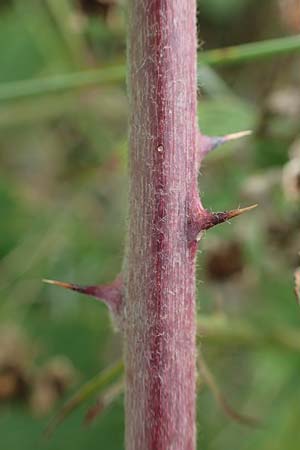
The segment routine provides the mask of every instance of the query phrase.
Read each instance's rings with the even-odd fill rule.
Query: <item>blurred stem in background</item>
[[[48,78],[34,79],[5,83],[0,84],[0,101],[10,101],[39,95],[43,95],[53,93],[58,93],[69,90],[104,84],[110,84],[124,82],[126,73],[126,69],[124,65],[117,65],[86,71],[56,75]],[[300,52],[300,35],[286,37],[225,48],[201,52],[201,65],[217,66],[221,66],[237,64],[263,59],[293,52]],[[198,70],[202,70],[200,65]]]
[[[216,315],[214,316],[203,316],[197,320],[197,334],[201,339],[202,343],[226,347],[234,346],[245,347],[249,349],[259,349],[270,348],[274,350],[293,352],[300,353],[300,331],[294,328],[288,327],[262,329],[249,322],[241,320],[232,320],[223,315]],[[47,434],[51,434],[60,424],[80,406],[95,396],[101,394],[105,395],[116,382],[119,386],[120,379],[124,376],[124,365],[122,359],[120,359],[87,382],[77,390],[73,396],[64,404],[50,423],[46,431]],[[213,381],[214,387],[209,386],[213,391],[217,390],[217,398],[221,393],[218,386]],[[117,396],[122,393],[124,389],[118,389]],[[207,366],[202,362],[203,367]]]

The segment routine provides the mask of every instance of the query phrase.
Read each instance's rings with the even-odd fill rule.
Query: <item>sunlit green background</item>
[[[41,283],[43,278],[94,284],[112,280],[121,269],[126,224],[127,178],[127,111],[126,88],[121,69],[119,79],[78,88],[18,97],[13,82],[124,65],[126,50],[126,1],[72,0],[1,0],[0,7],[0,362],[0,450],[60,449],[119,450],[123,448],[123,399],[120,395],[87,427],[81,425],[87,410],[97,400],[97,393],[64,421],[49,441],[42,436],[45,426],[64,401],[84,383],[121,357],[121,337],[114,333],[105,307],[94,300]],[[253,137],[228,144],[207,158],[202,167],[199,181],[205,207],[218,211],[259,203],[255,211],[207,233],[202,242],[198,263],[198,293],[202,346],[205,361],[227,403],[238,413],[259,419],[262,426],[248,427],[228,416],[203,379],[199,378],[198,448],[204,450],[297,450],[300,442],[300,311],[293,294],[293,273],[299,262],[300,241],[299,180],[289,180],[296,193],[283,186],[282,173],[290,158],[290,150],[300,136],[300,57],[295,53],[233,65],[202,66],[199,76],[199,121],[203,132],[217,134],[253,129]],[[199,55],[206,50],[300,33],[300,25],[295,19],[300,2],[287,0],[282,11],[275,0],[200,0],[199,5]],[[49,374],[49,366],[60,357],[58,366],[72,366],[70,379],[58,395],[56,382]],[[25,379],[26,389],[15,389],[7,396],[7,385],[15,375]],[[42,386],[40,403],[36,402],[36,385]]]

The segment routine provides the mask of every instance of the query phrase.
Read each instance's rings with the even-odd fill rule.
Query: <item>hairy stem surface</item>
[[[198,205],[197,182],[196,70],[196,0],[129,0],[129,75],[128,79],[130,100],[130,146],[129,155],[130,177],[130,190],[129,229],[125,277],[126,289],[124,328],[125,338],[126,402],[126,450],[195,450],[195,359],[196,355],[195,332],[195,262],[196,242],[189,241],[188,232],[190,208]]]

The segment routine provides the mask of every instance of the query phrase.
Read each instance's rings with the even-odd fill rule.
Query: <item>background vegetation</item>
[[[77,409],[47,441],[42,432],[50,418],[63,402],[86,381],[121,357],[121,337],[113,333],[106,308],[96,301],[43,284],[42,277],[89,284],[111,281],[121,268],[126,222],[126,197],[127,107],[124,71],[126,3],[109,0],[3,0],[0,4],[0,259],[0,448],[13,450],[38,448],[103,449],[123,449],[123,396],[109,391],[103,404],[110,404],[89,427],[81,427],[86,410],[96,401],[97,393]],[[201,347],[206,365],[214,376],[213,382],[202,365],[199,380],[199,448],[209,450],[229,449],[296,450],[300,439],[300,382],[300,311],[293,294],[293,273],[299,263],[300,237],[299,187],[300,159],[300,61],[297,51],[288,52],[288,43],[300,47],[300,18],[299,0],[200,0],[199,5],[199,121],[203,132],[216,135],[248,129],[254,130],[253,137],[223,147],[207,158],[201,170],[200,184],[205,207],[220,211],[259,202],[257,210],[207,233],[202,241],[198,272]],[[235,52],[206,53],[210,49],[289,36],[293,41],[277,41],[258,59],[260,47],[255,45],[249,58],[244,47]],[[260,426],[248,427],[238,414],[250,415],[261,420]]]

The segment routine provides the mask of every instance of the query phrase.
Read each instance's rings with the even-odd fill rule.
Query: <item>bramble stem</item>
[[[129,217],[129,228],[125,280],[127,289],[126,298],[125,337],[126,411],[126,450],[195,450],[195,438],[196,345],[195,302],[195,245],[189,246],[187,224],[190,192],[197,193],[196,58],[196,0],[129,0],[129,75],[128,79],[130,102],[130,138],[129,161],[130,170]]]

